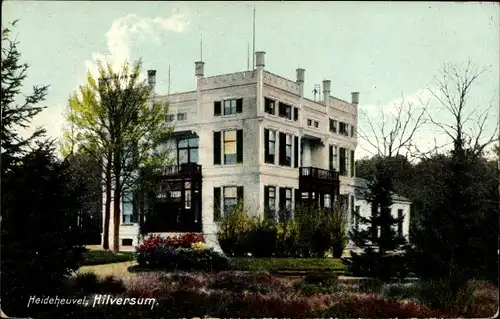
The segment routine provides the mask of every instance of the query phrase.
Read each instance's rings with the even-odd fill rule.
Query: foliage
[[[27,76],[28,65],[21,62],[21,54],[18,50],[18,42],[13,39],[10,29],[6,28],[2,30],[1,82],[2,137],[1,162],[2,166],[1,179],[1,236],[2,308],[4,312],[22,316],[30,314],[31,310],[26,307],[29,296],[38,295],[55,295],[63,289],[65,279],[78,267],[84,249],[79,245],[75,211],[81,208],[78,199],[81,193],[80,189],[71,184],[67,162],[58,162],[54,155],[54,150],[50,141],[42,141],[44,129],[37,129],[25,139],[17,129],[27,128],[33,117],[41,112],[44,107],[37,105],[45,99],[48,86],[34,87],[34,92],[23,97],[21,89]]]
[[[69,128],[65,133],[62,148],[62,153],[83,152],[98,162],[102,162],[105,169],[104,179],[106,191],[104,238],[103,243],[104,248],[108,247],[109,219],[111,189],[113,189],[114,213],[113,250],[119,250],[119,235],[120,203],[123,196],[131,194],[134,201],[139,201],[138,192],[145,193],[146,182],[139,173],[140,169],[147,170],[151,167],[158,169],[169,162],[168,151],[163,145],[168,138],[172,129],[165,121],[165,117],[168,113],[168,106],[161,102],[150,102],[151,87],[145,82],[139,80],[142,62],[138,61],[132,67],[126,62],[119,71],[113,70],[110,64],[99,63],[99,80],[95,79],[89,71],[87,78],[87,84],[80,87],[78,91],[74,92],[69,101],[69,110],[65,118]]]
[[[193,245],[200,245],[200,243],[204,243],[204,239],[202,235],[189,233],[175,237],[162,237],[158,235],[151,235],[142,242],[136,249],[137,260],[140,267],[145,267],[151,269],[159,269],[171,271],[174,270],[197,271],[217,271],[226,269],[230,267],[230,262],[228,258],[211,249],[193,249]]]
[[[371,177],[368,181],[367,189],[363,190],[365,200],[371,205],[371,217],[364,216],[354,211],[352,212],[359,221],[360,229],[353,228],[350,232],[350,238],[356,246],[362,249],[361,253],[351,253],[351,267],[353,272],[363,276],[374,276],[382,280],[388,280],[396,274],[392,263],[393,259],[390,254],[400,249],[406,242],[403,237],[398,236],[395,229],[404,217],[398,218],[393,216],[391,209],[393,204],[392,197],[394,193],[393,176],[394,176],[393,169],[390,165],[390,161],[382,157],[377,157],[375,161]]]
[[[130,252],[123,252],[117,253],[109,251],[99,250],[87,250],[83,255],[83,260],[80,266],[87,265],[98,265],[114,263],[129,261],[133,261],[135,258],[134,253]]]
[[[255,229],[258,224],[258,218],[250,215],[244,208],[243,203],[239,202],[232,211],[222,218],[218,225],[217,239],[222,250],[229,256],[245,256],[251,249],[250,233]]]
[[[303,279],[299,280],[294,283],[294,287],[298,292],[307,296],[323,293],[330,294],[341,291],[344,287],[339,281],[337,275],[330,274],[326,273],[312,273],[307,275]]]
[[[314,207],[297,207],[294,212],[294,218],[277,221],[271,220],[261,220],[254,216],[250,216],[239,204],[236,209],[221,220],[218,226],[218,240],[224,252],[231,256],[244,256],[250,253],[256,257],[269,257],[273,256],[288,257],[324,257],[326,252],[333,249],[336,257],[342,252],[347,242],[345,231],[346,227],[346,217],[338,208],[330,211]]]
[[[1,111],[2,125],[1,136],[2,146],[1,150],[2,160],[2,171],[6,171],[12,166],[16,165],[33,147],[33,143],[40,140],[45,134],[45,129],[41,128],[37,128],[30,134],[20,134],[19,130],[29,129],[32,119],[47,107],[38,105],[45,100],[49,86],[33,86],[33,92],[28,95],[21,91],[24,82],[28,75],[29,65],[21,61],[21,54],[18,49],[19,42],[13,37],[11,28],[2,28],[1,83]],[[17,20],[11,23],[12,28],[16,26]]]
[[[272,276],[268,273],[262,272],[242,273],[226,272],[221,272],[215,276],[209,286],[210,289],[223,289],[231,291],[235,294],[241,294],[256,293],[269,294],[275,292],[286,292],[286,287],[282,281]]]
[[[103,278],[100,278],[92,272],[87,272],[83,273],[80,273],[73,277],[69,282],[73,294],[80,295],[86,295],[94,293],[109,294],[119,294],[123,293],[127,290],[123,281],[112,276],[107,276]]]

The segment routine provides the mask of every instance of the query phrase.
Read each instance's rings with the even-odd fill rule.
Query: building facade
[[[357,141],[356,133],[359,96],[357,92],[351,94],[351,102],[343,101],[330,95],[330,80],[323,80],[322,94],[317,102],[304,97],[305,69],[297,69],[295,82],[265,70],[265,52],[256,52],[256,70],[206,77],[204,73],[204,62],[195,62],[196,90],[164,96],[155,94],[154,99],[158,101],[168,101],[171,113],[165,119],[175,127],[175,132],[167,146],[172,150],[174,166],[165,170],[165,174],[159,182],[162,193],[158,198],[158,219],[150,223],[152,233],[201,232],[211,246],[217,247],[216,239],[217,221],[240,201],[250,214],[273,217],[281,210],[293,211],[293,207],[301,201],[315,201],[327,208],[337,199],[350,212],[354,204],[354,157]],[[120,241],[124,250],[131,249],[139,243],[139,227],[131,205],[124,199],[122,223],[120,227]],[[148,71],[149,82],[154,88],[156,71]]]

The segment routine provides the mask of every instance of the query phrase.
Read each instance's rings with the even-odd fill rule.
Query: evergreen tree
[[[54,156],[54,149],[51,141],[43,140],[45,130],[39,129],[25,137],[17,129],[27,128],[33,117],[44,109],[38,104],[44,100],[47,92],[47,86],[35,87],[33,92],[20,102],[22,85],[27,75],[28,65],[20,61],[21,55],[17,48],[18,41],[13,40],[9,29],[2,29],[1,83],[2,141],[1,161],[2,165],[1,194],[1,293],[2,309],[5,313],[21,316],[33,315],[33,308],[26,308],[29,296],[54,296],[62,292],[65,280],[77,268],[82,257],[82,248],[78,243],[75,211],[79,209],[79,189],[71,186],[66,163],[60,163]]]
[[[363,251],[360,253],[351,252],[351,270],[357,275],[370,276],[387,281],[400,270],[395,266],[399,264],[395,262],[394,252],[400,249],[406,242],[404,238],[398,235],[396,229],[399,223],[402,223],[404,216],[397,218],[391,212],[391,208],[393,204],[392,197],[394,193],[393,186],[393,174],[392,167],[387,164],[387,158],[377,157],[372,172],[374,173],[368,181],[366,189],[362,190],[365,200],[371,205],[371,216],[366,217],[353,210],[354,218],[358,220],[357,224],[362,227],[351,229],[349,233],[350,238],[353,243]]]

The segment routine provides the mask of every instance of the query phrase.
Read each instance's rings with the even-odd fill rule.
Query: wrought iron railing
[[[162,175],[166,176],[181,175],[188,175],[201,174],[202,170],[202,166],[195,163],[184,163],[182,164],[177,166],[177,165],[168,166],[164,167],[163,172],[162,170]]]
[[[333,181],[338,181],[339,179],[339,172],[335,170],[330,170],[322,169],[315,167],[300,167],[299,172],[299,176],[302,177],[309,177]]]

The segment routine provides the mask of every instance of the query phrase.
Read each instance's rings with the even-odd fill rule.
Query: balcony
[[[314,167],[300,167],[300,171],[299,176],[302,177],[300,178],[305,177],[330,181],[337,182],[339,181],[339,174],[340,173],[335,170],[330,170],[322,169]]]
[[[164,167],[160,175],[166,178],[178,178],[197,177],[201,178],[202,170],[202,166],[195,163],[184,163],[178,166],[176,165],[168,166]]]
[[[340,183],[339,176],[339,172],[335,170],[330,170],[322,169],[315,167],[299,167],[299,189],[306,191],[317,191],[327,193],[337,193]]]

